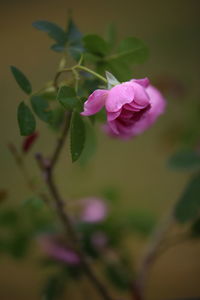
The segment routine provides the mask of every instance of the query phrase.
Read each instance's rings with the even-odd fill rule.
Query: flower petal
[[[132,135],[132,127],[130,127],[130,124],[126,124],[126,122],[124,122],[124,124],[117,119],[117,120],[112,121],[107,123],[107,127],[105,127],[106,132],[110,135],[115,137],[119,137],[123,139],[127,139],[131,137]],[[127,122],[132,124],[134,122]]]
[[[115,135],[119,135],[119,131],[117,126],[117,122],[118,121],[114,120],[107,123],[107,124],[111,132]]]
[[[144,107],[148,105],[150,101],[149,96],[147,93],[145,88],[141,85],[137,83],[132,81],[131,83],[133,87],[134,91],[134,102],[139,105]]]
[[[149,86],[150,82],[148,78],[146,76],[145,78],[139,79],[133,79],[129,81],[131,82],[135,82],[141,85],[146,88]]]
[[[133,101],[131,104],[126,104],[125,103],[124,108],[130,111],[140,111],[141,108],[140,105],[139,108],[137,104],[137,108],[135,104]],[[134,103],[134,105],[132,105],[133,103]]]
[[[121,108],[119,111],[113,112],[107,112],[107,119],[108,121],[112,121],[116,119],[120,114],[121,112]]]
[[[117,85],[110,90],[109,90],[107,98],[105,103],[106,109],[109,112],[115,112],[119,111],[122,107],[124,105],[127,103],[131,103],[134,99],[134,89],[133,84],[129,82],[127,82]]]
[[[106,98],[108,94],[108,92],[107,90],[103,90],[100,89],[96,90],[90,95],[88,99],[84,104],[84,111],[80,114],[84,116],[89,116],[95,114],[100,111],[103,107],[105,103]]]
[[[123,109],[123,110],[120,115],[120,120],[121,118],[125,119],[129,119],[133,117],[134,112],[130,110]]]
[[[164,98],[157,88],[153,87],[155,86],[150,85],[146,90],[150,98],[150,100],[151,108],[149,112],[151,119],[151,121],[153,121],[161,114],[165,111],[166,106],[166,102]]]
[[[125,104],[124,107],[126,110],[137,112],[141,110],[142,109],[143,109],[149,105],[149,102],[146,106],[146,104],[144,105],[140,105],[138,104],[134,101],[133,101],[129,104]]]
[[[132,133],[133,135],[137,135],[141,133],[147,129],[155,122],[159,115],[161,115],[164,111],[166,106],[166,102],[162,95],[156,88],[151,85],[146,89],[150,99],[150,108],[146,113],[142,119],[135,123],[134,127],[133,125]]]

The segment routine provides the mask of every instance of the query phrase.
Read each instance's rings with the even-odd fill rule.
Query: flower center
[[[133,124],[141,119],[150,108],[151,106],[149,103],[146,107],[138,111],[133,111],[123,108],[121,113],[119,117],[118,116],[118,121],[123,124],[129,125],[133,125]]]

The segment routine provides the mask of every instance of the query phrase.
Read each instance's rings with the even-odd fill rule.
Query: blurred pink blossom
[[[80,259],[78,255],[72,250],[68,247],[61,243],[57,236],[51,234],[41,235],[38,240],[42,251],[50,257],[61,262],[68,263],[66,264],[73,265],[77,265],[80,263]]]
[[[106,204],[102,199],[93,197],[91,197],[89,198],[81,199],[82,209],[80,217],[80,220],[84,222],[91,223],[95,223],[103,221],[107,216],[108,212],[108,208]]]

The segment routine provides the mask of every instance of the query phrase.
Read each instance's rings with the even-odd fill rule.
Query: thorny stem
[[[99,293],[103,299],[108,300],[113,300],[104,286],[101,282],[96,276],[88,262],[79,245],[79,240],[75,231],[72,223],[69,216],[64,208],[64,202],[55,184],[53,176],[54,169],[58,160],[65,141],[68,133],[71,117],[71,113],[68,113],[61,137],[59,140],[53,153],[51,161],[46,163],[42,155],[37,153],[36,158],[43,173],[48,187],[54,200],[54,203],[56,208],[57,214],[62,224],[67,236],[71,241],[75,250],[79,255],[81,262],[82,267],[85,273],[90,280],[96,288]]]

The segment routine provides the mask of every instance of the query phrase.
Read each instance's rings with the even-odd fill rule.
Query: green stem
[[[53,87],[54,85],[55,89],[58,89],[58,80],[61,74],[65,72],[74,72],[72,70],[74,69],[72,68],[65,68],[57,72],[55,77],[53,81]]]
[[[102,76],[94,71],[93,71],[90,69],[86,67],[81,65],[78,65],[73,68],[75,69],[79,69],[89,73],[103,81],[103,82],[107,84],[108,83],[107,79]]]
[[[72,69],[73,74],[75,79],[75,92],[77,93],[78,92],[78,88],[79,76],[78,71],[77,73],[76,69]]]
[[[102,81],[107,84],[108,83],[107,79],[96,72],[84,66],[78,64],[70,68],[63,68],[62,70],[58,71],[54,79],[54,80],[53,84],[56,89],[58,88],[58,80],[61,74],[65,72],[72,72],[75,78],[76,81],[77,79],[76,69],[82,70],[89,73],[98,78]]]

